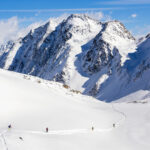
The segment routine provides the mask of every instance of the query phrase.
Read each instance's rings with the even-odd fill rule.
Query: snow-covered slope
[[[1,84],[0,89],[1,93],[0,100],[1,109],[0,118],[5,121],[2,122],[4,123],[0,123],[0,128],[5,128],[10,122],[16,128],[20,129],[29,130],[45,130],[45,126],[50,126],[50,130],[59,130],[85,128],[90,128],[93,122],[98,128],[108,127],[112,126],[113,121],[120,119],[120,115],[113,111],[111,107],[107,104],[100,102],[96,100],[91,97],[85,96],[69,91],[69,89],[65,89],[62,84],[57,83],[53,82],[49,82],[41,79],[29,76],[19,74],[2,70],[0,70],[0,82]],[[100,124],[98,117],[102,119]],[[108,110],[108,113],[105,111]]]
[[[0,92],[1,90],[0,99],[0,150],[29,150],[47,150],[51,149],[60,150],[70,150],[68,149],[77,150],[75,149],[82,150],[84,149],[89,150],[97,150],[101,149],[106,150],[127,150],[149,150],[149,138],[150,133],[149,126],[149,103],[142,104],[138,103],[107,104],[94,99],[90,97],[74,93],[64,88],[62,84],[47,81],[31,76],[0,70]],[[13,125],[11,129],[6,128],[9,124]],[[46,127],[49,127],[49,133],[45,132]],[[95,127],[93,131],[91,130],[92,126]],[[115,123],[115,128],[113,128],[113,123]]]
[[[139,40],[137,45],[136,39],[128,31],[123,24],[118,21],[100,22],[82,14],[76,14],[68,16],[68,18],[59,23],[53,20],[42,26],[32,31],[25,37],[15,42],[9,42],[7,45],[0,48],[0,67],[6,69],[13,71],[36,76],[44,79],[51,80],[63,83],[69,86],[73,89],[88,95],[91,95],[101,100],[110,101],[117,99],[139,90],[149,90],[150,85],[147,81],[149,76],[149,39],[149,35]]]
[[[148,34],[138,45],[137,51],[134,53],[129,54],[130,58],[125,64],[125,69],[126,67],[129,77],[129,82],[124,89],[122,97],[132,93],[140,91],[144,91],[146,97],[147,93],[150,89],[149,74],[150,76],[150,37]],[[136,96],[136,98],[140,99],[142,97]],[[144,94],[141,95],[144,96]],[[141,94],[136,94],[139,95]]]

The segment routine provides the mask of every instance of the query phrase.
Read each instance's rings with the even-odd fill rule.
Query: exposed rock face
[[[83,68],[87,71],[91,72],[91,73],[100,71],[103,67],[109,64],[109,63],[113,58],[116,53],[118,53],[121,55],[121,59],[123,58],[125,59],[122,63],[127,59],[127,52],[131,47],[129,44],[132,43],[132,46],[133,48],[135,48],[135,41],[134,37],[130,34],[120,22],[116,21],[113,21],[103,24],[103,28],[93,41],[92,45],[90,48],[83,57],[84,61],[83,62]],[[135,49],[133,49],[133,50],[134,51]]]
[[[148,35],[140,40],[137,45],[134,38],[119,21],[111,21],[104,23],[95,20],[85,15],[71,15],[65,20],[58,24],[51,21],[44,25],[32,31],[25,37],[14,42],[10,41],[7,45],[0,47],[0,67],[9,70],[41,77],[42,78],[59,82],[69,85],[73,89],[79,90],[85,94],[91,95],[103,100],[109,101],[124,95],[133,91],[129,88],[136,89],[133,85],[135,82],[141,80],[142,75],[149,71],[150,65],[149,55],[150,41],[150,36]],[[114,91],[111,89],[117,89]]]
[[[14,42],[13,41],[9,41],[6,45],[1,45],[0,48],[0,59],[1,57],[0,67],[3,68],[5,67],[5,64],[8,58],[8,55],[12,49],[14,45]]]

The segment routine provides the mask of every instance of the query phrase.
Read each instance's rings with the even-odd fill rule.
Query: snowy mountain
[[[149,90],[149,85],[143,77],[147,79],[149,72],[149,58],[148,60],[149,52],[149,35],[139,40],[138,44],[133,36],[128,31],[123,24],[118,21],[100,22],[82,14],[71,15],[60,23],[57,23],[53,20],[38,28],[32,31],[26,36],[18,41],[10,42],[7,45],[0,48],[0,67],[6,69],[17,72],[36,76],[45,79],[60,82],[69,86],[73,89],[88,95],[91,95],[101,100],[110,101],[120,98],[138,90],[144,89]]]
[[[150,69],[150,34],[136,41],[134,37],[127,30],[123,24],[118,21],[100,22],[82,14],[75,14],[60,22],[54,19],[36,29],[30,31],[24,38],[20,38],[16,41],[10,41],[5,45],[0,45],[0,76],[0,150],[47,150],[51,149],[58,150],[97,150],[101,149],[106,150],[150,150],[150,145],[149,141],[150,137],[150,83],[149,79]],[[98,100],[108,101],[112,103],[106,103]]]
[[[131,99],[131,101],[137,99],[144,99],[149,97],[150,84],[149,80],[150,68],[150,62],[149,58],[150,54],[149,49],[150,51],[150,39],[149,34],[143,38],[138,42],[137,47],[135,52],[128,53],[128,58],[130,58],[126,60],[124,64],[120,69],[120,75],[117,75],[117,73],[114,73],[114,76],[110,82],[110,80],[105,83],[108,83],[106,88],[106,85],[103,91],[101,91],[103,95],[102,96],[100,92],[98,96],[96,97],[107,99],[111,101],[112,100],[119,99],[123,97],[129,97],[126,99]],[[111,90],[114,89],[116,90]],[[111,98],[110,96],[111,94]],[[131,98],[130,96],[131,94]]]
[[[16,55],[12,58],[13,60],[9,67],[3,67],[4,69],[8,69],[14,71],[41,77],[45,79],[59,81],[78,89],[80,87],[81,89],[84,82],[79,83],[79,78],[83,78],[84,81],[88,79],[83,77],[77,70],[79,66],[75,66],[76,56],[82,52],[82,46],[88,42],[94,37],[96,36],[101,29],[101,23],[88,17],[84,15],[71,15],[65,20],[57,26],[55,30],[49,34],[45,36],[44,40],[42,39],[44,35],[45,31],[45,27],[46,25],[35,30],[35,32],[30,32],[26,37],[22,39],[21,44],[17,51]],[[42,40],[42,44],[38,45],[40,39]],[[14,45],[12,52],[16,48]],[[1,62],[3,58],[1,56]],[[5,64],[7,64],[7,59]]]
[[[129,55],[131,59],[126,62],[125,66],[130,77],[130,84],[128,84],[128,88],[127,88],[130,93],[132,93],[136,91],[141,90],[149,91],[150,89],[149,75],[150,73],[150,36],[148,33],[148,35],[144,37],[142,41],[138,43],[138,47],[135,53],[133,53],[129,54]],[[145,91],[146,95],[143,97],[147,97],[147,91],[146,93]]]

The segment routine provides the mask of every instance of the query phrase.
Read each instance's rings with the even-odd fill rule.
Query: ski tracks
[[[122,116],[120,120],[115,123],[115,126],[118,127],[122,125],[125,121],[127,117],[126,114],[117,109],[116,108],[113,103],[112,105],[112,109],[116,112],[120,114]]]
[[[117,128],[123,124],[126,119],[126,115],[115,107],[114,104],[111,104],[113,111],[117,112],[118,113],[122,116],[120,120],[116,122],[114,122],[115,126],[114,128],[113,125],[109,128],[100,129],[98,128],[93,130],[91,129],[79,129],[63,130],[58,130],[46,132],[40,131],[34,131],[22,130],[10,129],[11,133],[18,133],[33,134],[48,135],[64,135],[79,134],[87,133],[94,132],[92,133],[98,132],[96,133],[101,132],[109,132],[116,128]],[[2,143],[4,146],[4,150],[8,150],[8,148],[5,137],[5,133],[9,132],[7,131],[9,130],[4,130],[4,131],[0,133],[0,138],[2,142]]]
[[[1,134],[0,132],[0,136],[3,146],[4,146],[4,150],[8,150],[8,148],[5,138],[4,134],[8,131],[6,130],[4,130]]]
[[[25,133],[29,134],[33,134],[48,135],[65,135],[76,134],[80,134],[94,132],[108,132],[114,129],[113,128],[113,127],[109,128],[99,129],[98,128],[93,130],[91,129],[79,129],[65,130],[58,130],[46,132],[40,131],[34,131],[20,130],[12,130],[11,133],[23,133],[27,134]]]

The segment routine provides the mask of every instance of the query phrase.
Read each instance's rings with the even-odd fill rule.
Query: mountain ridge
[[[122,23],[118,21],[100,22],[89,17],[83,14],[73,14],[57,25],[56,23],[49,22],[31,32],[26,36],[16,42],[10,42],[10,45],[1,47],[0,52],[0,67],[9,70],[31,75],[40,77],[44,79],[60,82],[67,85],[76,90],[78,90],[85,94],[93,96],[101,100],[110,101],[117,99],[134,91],[137,89],[134,84],[140,81],[141,82],[143,81],[142,76],[145,72],[145,68],[149,71],[149,61],[147,57],[149,47],[149,36],[147,36],[137,44],[135,39]],[[137,54],[143,48],[146,54],[143,58],[138,55],[139,62],[136,61]],[[147,65],[144,65],[139,69],[143,61],[147,62]],[[143,84],[139,89],[145,87]],[[116,88],[116,91],[112,90]]]

